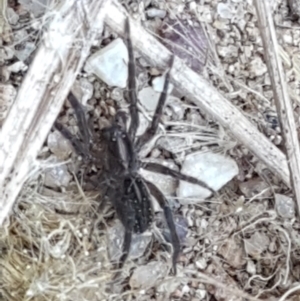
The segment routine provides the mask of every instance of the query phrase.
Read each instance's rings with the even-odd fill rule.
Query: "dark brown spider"
[[[166,75],[164,86],[151,124],[142,136],[135,137],[139,123],[137,103],[135,68],[133,50],[130,35],[129,20],[125,21],[125,41],[127,45],[129,55],[128,70],[128,89],[126,99],[128,100],[131,119],[128,131],[126,125],[126,114],[121,111],[117,112],[115,119],[111,126],[102,129],[100,134],[103,148],[100,155],[94,149],[92,130],[86,119],[84,111],[81,105],[71,92],[68,98],[74,110],[78,122],[80,138],[73,136],[68,129],[57,121],[54,126],[71,142],[76,152],[83,157],[86,162],[101,162],[102,169],[98,185],[106,198],[110,200],[114,207],[118,217],[124,226],[125,232],[122,255],[119,262],[119,267],[122,267],[129,253],[133,233],[142,233],[149,228],[153,219],[153,212],[151,198],[151,193],[163,209],[167,224],[170,230],[173,253],[172,261],[174,274],[176,274],[176,263],[180,250],[180,243],[174,223],[172,213],[167,200],[163,194],[154,184],[147,181],[138,173],[140,168],[171,176],[177,179],[200,185],[205,187],[212,191],[206,184],[199,180],[156,163],[142,163],[138,157],[138,153],[142,145],[150,141],[156,133],[166,100],[169,82],[170,72],[175,56],[170,57],[170,68]]]

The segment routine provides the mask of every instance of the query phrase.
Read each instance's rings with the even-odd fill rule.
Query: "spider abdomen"
[[[127,210],[127,216],[120,217],[121,221],[127,224],[129,219],[133,223],[132,228],[134,233],[142,233],[147,230],[152,223],[153,219],[153,210],[152,205],[151,196],[145,183],[140,176],[136,175],[135,177],[130,177],[124,180],[124,194],[122,198],[124,206]]]

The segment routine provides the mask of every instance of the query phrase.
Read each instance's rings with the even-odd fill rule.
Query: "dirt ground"
[[[178,274],[172,276],[172,248],[161,208],[154,202],[155,215],[153,224],[146,233],[134,235],[129,257],[116,282],[113,262],[120,257],[124,230],[109,202],[102,211],[98,210],[101,194],[92,184],[100,173],[97,166],[83,164],[83,159],[74,152],[71,144],[52,128],[38,156],[40,167],[28,177],[9,216],[0,229],[0,301],[85,300],[205,300],[216,301],[261,300],[300,301],[300,295],[300,224],[297,215],[297,202],[292,190],[240,141],[236,139],[235,134],[198,106],[175,85],[171,99],[166,106],[158,141],[141,155],[146,160],[153,160],[179,170],[188,155],[200,151],[217,154],[233,159],[238,169],[237,174],[218,190],[214,196],[208,198],[180,199],[178,195],[179,181],[151,174],[144,175],[155,182],[159,181],[172,209],[182,248],[178,261]],[[273,92],[254,2],[250,0],[202,0],[196,1],[174,0],[119,1],[131,17],[156,38],[233,105],[280,151],[285,152],[286,146],[276,109]],[[3,125],[24,78],[43,40],[54,5],[44,0],[40,6],[34,0],[2,1],[0,24],[0,130]],[[300,57],[300,29],[297,9],[291,11],[286,0],[266,0],[272,13],[287,89],[292,104],[297,138],[299,129]],[[93,127],[97,138],[101,128],[110,124],[119,107],[127,107],[122,88],[108,85],[82,68],[73,87],[82,91],[82,101],[87,115],[94,118]],[[147,125],[153,114],[146,109],[149,87],[166,71],[152,66],[135,47],[138,95],[144,95],[143,121]],[[72,107],[66,100],[58,119],[74,133],[78,133],[78,128]],[[91,55],[108,45],[120,36],[106,25],[101,39],[93,44]],[[218,174],[224,172],[221,166],[217,167]]]

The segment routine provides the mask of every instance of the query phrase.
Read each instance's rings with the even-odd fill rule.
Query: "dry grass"
[[[90,300],[96,296],[100,301],[105,295],[105,285],[112,275],[111,266],[107,257],[106,244],[106,237],[96,232],[94,239],[97,239],[97,249],[91,248],[92,244],[88,238],[93,223],[84,215],[66,216],[56,213],[54,209],[65,203],[71,203],[70,210],[78,208],[78,203],[85,213],[91,206],[91,199],[82,197],[78,192],[58,193],[54,196],[50,197],[38,192],[40,188],[38,183],[31,182],[29,186],[25,186],[9,223],[4,226],[1,237],[1,245],[3,249],[1,260],[2,273],[1,278],[3,294],[7,300]]]

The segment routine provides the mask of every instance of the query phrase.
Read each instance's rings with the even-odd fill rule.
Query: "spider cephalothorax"
[[[56,121],[55,126],[62,134],[66,138],[71,142],[76,152],[82,156],[87,161],[101,162],[102,170],[98,185],[105,196],[113,205],[118,217],[121,221],[125,230],[125,234],[123,246],[123,255],[121,256],[119,265],[121,268],[128,255],[132,237],[132,233],[142,233],[149,228],[153,219],[153,212],[151,199],[151,195],[155,197],[158,202],[163,209],[167,224],[170,230],[171,237],[171,241],[173,248],[173,269],[176,274],[176,261],[180,251],[180,243],[176,231],[171,210],[165,197],[161,191],[152,183],[146,180],[140,175],[139,170],[142,167],[148,170],[168,175],[180,180],[203,186],[211,190],[206,184],[195,178],[188,176],[162,165],[155,163],[142,163],[138,156],[138,152],[143,144],[148,142],[153,138],[156,133],[166,100],[169,82],[170,73],[174,60],[174,56],[170,56],[169,70],[166,75],[164,86],[154,116],[150,125],[146,131],[140,137],[136,137],[139,120],[137,104],[135,70],[133,51],[130,36],[130,31],[129,20],[125,21],[125,40],[128,50],[129,57],[128,68],[128,89],[126,98],[129,103],[130,123],[127,131],[126,122],[126,117],[122,111],[118,112],[112,125],[101,130],[102,145],[101,156],[97,155],[92,146],[93,137],[91,135],[92,131],[85,117],[83,109],[81,105],[71,92],[69,95],[69,100],[75,112],[79,127],[80,139],[74,136],[61,124]]]

